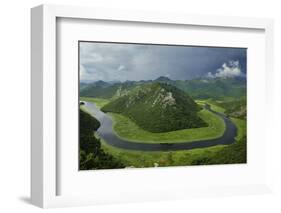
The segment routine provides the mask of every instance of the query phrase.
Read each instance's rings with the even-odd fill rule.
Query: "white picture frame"
[[[69,206],[98,204],[103,203],[126,202],[130,201],[135,202],[145,200],[158,200],[173,199],[198,196],[219,195],[247,194],[270,192],[270,184],[267,179],[257,184],[244,184],[229,186],[222,185],[217,187],[200,187],[198,183],[194,183],[195,188],[190,189],[171,187],[167,189],[154,192],[150,196],[123,194],[123,196],[118,196],[118,194],[98,197],[86,195],[76,196],[57,195],[57,189],[58,181],[57,177],[59,173],[57,163],[58,155],[56,142],[57,140],[57,131],[56,127],[57,117],[57,91],[58,83],[56,73],[57,68],[56,57],[56,53],[57,45],[56,41],[57,31],[57,18],[73,19],[104,20],[115,20],[123,22],[136,22],[151,23],[165,25],[189,25],[207,27],[213,27],[233,29],[252,29],[263,30],[265,34],[265,66],[264,73],[266,77],[265,81],[266,85],[265,92],[267,99],[268,106],[272,107],[272,97],[271,92],[273,87],[272,83],[273,75],[273,21],[269,19],[246,18],[236,17],[223,17],[166,13],[156,13],[141,11],[129,11],[66,6],[42,5],[31,9],[31,55],[32,59],[31,66],[31,81],[32,83],[31,94],[32,99],[31,108],[32,115],[31,122],[31,199],[32,203],[43,208]],[[269,130],[270,124],[269,119],[264,120]],[[268,136],[264,135],[266,139],[264,143],[268,146]],[[269,170],[265,170],[266,176],[270,176]],[[266,168],[270,167],[267,162]]]

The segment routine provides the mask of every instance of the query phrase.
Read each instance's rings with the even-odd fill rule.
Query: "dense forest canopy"
[[[100,122],[89,114],[85,112],[80,109],[79,113],[80,117],[80,153],[79,168],[80,170],[101,169],[124,168],[124,165],[118,160],[111,155],[104,152],[101,148],[101,144],[100,139],[95,137],[95,131],[100,127]]]

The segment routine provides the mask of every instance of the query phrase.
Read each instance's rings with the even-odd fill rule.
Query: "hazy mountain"
[[[212,79],[199,79],[184,81],[172,81],[171,84],[184,91],[189,93],[193,98],[200,99],[206,99],[210,98],[217,99],[222,99],[226,97],[230,97],[239,98],[246,95],[246,78],[216,78]]]
[[[155,82],[168,83],[171,81],[173,81],[167,77],[163,76],[161,76],[154,80]]]
[[[111,85],[111,84],[101,80],[97,81],[91,84],[94,85],[97,87],[101,87],[105,88]]]

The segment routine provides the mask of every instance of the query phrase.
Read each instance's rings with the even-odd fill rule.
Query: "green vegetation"
[[[110,153],[116,158],[120,160],[127,167],[132,167],[141,168],[159,166],[159,167],[168,166],[175,166],[198,165],[225,164],[240,163],[246,163],[246,139],[244,138],[240,141],[228,146],[221,145],[207,148],[187,150],[181,151],[157,152],[149,152],[133,151],[121,149],[111,146],[106,143],[102,140],[102,148],[106,153]]]
[[[129,118],[144,130],[156,133],[172,131],[183,129],[204,127],[208,125],[196,114],[201,109],[186,93],[170,85],[161,83],[152,83],[154,84],[149,84],[138,86],[133,89],[126,94],[110,102],[101,108],[102,111],[107,112],[121,113]]]
[[[225,125],[222,119],[218,116],[212,113],[205,109],[202,109],[198,114],[201,119],[205,121],[208,125],[207,127],[188,129],[174,131],[162,133],[154,133],[147,131],[143,129],[138,126],[127,117],[120,114],[114,113],[110,113],[110,115],[113,119],[114,123],[113,127],[119,137],[133,141],[139,142],[158,143],[168,142],[169,143],[193,141],[200,140],[217,138],[221,136],[225,129]]]
[[[192,165],[202,165],[223,164],[233,164],[246,163],[247,161],[247,154],[246,137],[244,137],[240,140],[230,145],[226,146],[220,150],[217,151],[212,153],[202,155],[196,159],[192,159]]]
[[[84,101],[91,102],[95,103],[98,108],[101,108],[105,105],[109,103],[109,100],[108,99],[96,98],[86,97],[82,97],[81,96],[80,101]]]
[[[243,78],[216,78],[214,79],[197,79],[185,81],[172,81],[171,84],[184,91],[189,93],[193,98],[198,99],[207,99],[211,98],[217,100],[222,100],[226,98],[227,97],[231,97],[238,98],[245,95],[246,93],[246,80]]]
[[[203,106],[206,104],[208,104],[212,110],[215,110],[213,111],[224,113],[225,111],[225,109],[221,107],[215,102],[209,99],[205,100],[196,100],[196,103]]]
[[[157,152],[125,150],[111,146],[102,139],[95,133],[100,124],[97,120],[88,114],[85,105],[80,104],[80,170],[99,169],[108,169],[130,167],[135,167],[139,168],[159,166],[177,166],[223,164],[246,163],[246,139],[247,135],[246,122],[246,78],[227,78],[183,80],[174,81],[166,77],[160,77],[153,81],[130,81],[122,83],[118,82],[113,83],[100,81],[88,84],[80,83],[80,100],[95,103],[97,107],[108,113],[112,118],[114,122],[113,128],[119,137],[135,142],[158,143],[172,143],[211,139],[220,137],[225,129],[225,124],[220,117],[201,107],[206,104],[210,105],[212,110],[226,114],[236,124],[238,132],[235,143],[228,145],[221,145],[205,148],[177,151],[161,151]]]
[[[95,137],[94,132],[98,129],[100,125],[99,121],[85,112],[80,109],[80,137],[79,141],[80,145],[79,166],[79,170],[102,169],[123,168],[124,166],[122,163],[111,155],[105,152],[101,148],[101,144],[100,139]]]
[[[236,126],[238,130],[238,134],[237,135],[236,140],[240,140],[247,135],[246,128],[246,120],[234,118],[231,118],[231,119],[234,123]]]
[[[247,115],[246,108],[246,99],[247,98],[243,97],[242,98],[234,100],[228,101],[226,101],[219,103],[220,106],[226,109],[225,112],[229,117],[233,117],[242,119],[246,119],[246,113]]]
[[[109,153],[120,160],[127,167],[145,168],[146,167],[154,167],[156,162],[159,167],[166,166],[179,166],[192,165],[193,160],[198,158],[202,155],[204,155],[207,153],[212,153],[222,149],[225,146],[218,146],[202,149],[196,149],[184,151],[156,152],[147,152],[127,150],[122,149],[114,147],[101,140],[102,142],[102,149],[107,153]]]
[[[85,112],[81,110],[79,115],[80,117],[80,148],[81,150],[85,150],[87,152],[91,152],[95,154],[98,153],[99,148],[99,140],[93,136],[94,132],[94,131],[99,128],[100,124],[100,122]]]

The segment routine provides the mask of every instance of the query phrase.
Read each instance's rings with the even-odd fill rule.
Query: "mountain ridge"
[[[174,86],[181,90],[185,92],[193,98],[200,99],[206,99],[211,98],[218,99],[222,99],[225,97],[239,98],[246,95],[246,78],[234,78],[236,77],[228,78],[221,78],[184,80],[172,80],[166,77],[161,76],[155,80],[139,81],[134,81],[111,83],[105,82],[107,86],[101,86],[97,83],[93,83],[86,85],[84,84],[80,86],[80,96],[94,97],[99,98],[111,98],[115,96],[118,90],[131,89],[136,86],[140,85],[154,83],[152,82],[165,83]]]

